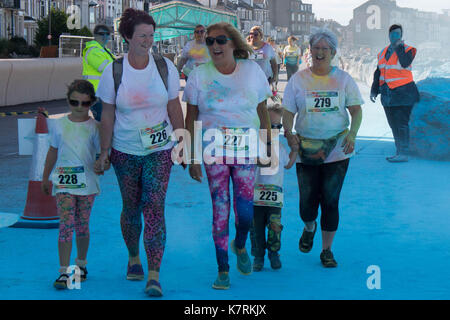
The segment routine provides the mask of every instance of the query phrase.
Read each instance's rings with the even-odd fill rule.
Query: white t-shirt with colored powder
[[[188,42],[185,46],[182,51],[181,57],[186,58],[187,61],[183,68],[183,73],[188,77],[190,73],[194,68],[211,60],[210,54],[206,44],[199,44],[194,40]]]
[[[258,167],[256,172],[254,200],[254,205],[261,206],[282,207],[284,202],[283,197],[283,187],[285,166],[289,163],[289,156],[285,147],[286,143],[285,138],[280,135],[278,158],[278,167],[273,169],[269,168],[263,168]]]
[[[145,69],[137,70],[128,63],[128,54],[125,54],[123,64],[123,75],[116,97],[112,72],[112,64],[107,66],[101,77],[96,96],[106,103],[115,104],[115,119],[112,143],[113,148],[123,153],[142,156],[155,152],[169,149],[173,147],[173,142],[168,140],[173,130],[168,114],[167,107],[168,101],[177,98],[180,87],[178,71],[170,59],[164,58],[168,68],[168,89],[167,91],[156,66],[153,56],[149,54],[149,63]]]
[[[272,96],[272,92],[263,72],[259,66],[253,61],[249,60],[237,60],[236,68],[233,73],[226,75],[219,72],[214,65],[212,61],[202,65],[193,70],[189,77],[184,91],[183,100],[192,105],[198,106],[199,112],[197,121],[201,121],[203,131],[210,129],[233,128],[241,128],[259,130],[260,123],[257,111],[258,104]],[[209,142],[203,141],[204,147]]]
[[[59,119],[55,119],[50,127],[50,145],[54,148],[58,148],[57,161],[51,175],[53,186],[52,194],[66,192],[75,195],[87,195],[98,194],[100,191],[98,175],[95,174],[93,168],[96,160],[96,156],[100,151],[99,123],[91,118],[83,122],[72,122],[67,115]]]
[[[350,123],[350,118],[347,110],[347,106],[361,105],[364,103],[357,85],[351,76],[346,72],[334,66],[332,70],[327,76],[320,76],[313,74],[309,68],[297,72],[289,81],[286,87],[283,98],[283,107],[294,114],[298,114],[295,126],[296,132],[302,136],[307,138],[318,139],[327,139],[334,136],[348,128]],[[324,163],[339,161],[350,157],[355,153],[345,154],[341,145],[345,135],[343,135],[338,141],[335,147],[328,156]],[[299,156],[296,162],[300,162]]]
[[[286,46],[283,53],[284,53],[285,57],[285,63],[291,65],[297,65],[297,62],[300,55],[301,57],[301,51],[299,47],[297,46],[293,46],[287,45],[289,46]]]
[[[270,44],[266,43],[264,43],[264,45],[259,49],[252,49],[255,51],[250,55],[249,59],[254,60],[261,68],[264,72],[266,76],[266,80],[267,79],[274,76],[273,75],[271,64],[270,61],[275,58],[276,54],[274,50]]]

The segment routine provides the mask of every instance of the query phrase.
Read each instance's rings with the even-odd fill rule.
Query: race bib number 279
[[[339,91],[308,91],[306,95],[306,104],[307,112],[323,113],[326,112],[339,112]]]

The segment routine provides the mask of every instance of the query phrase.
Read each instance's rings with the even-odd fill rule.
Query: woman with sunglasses
[[[254,59],[264,72],[270,84],[277,81],[278,77],[278,69],[275,51],[269,43],[264,42],[264,36],[262,28],[259,26],[255,26],[251,28],[249,35],[249,43],[253,50],[253,52],[250,56],[250,59]]]
[[[60,274],[53,286],[58,289],[66,289],[69,276],[68,270],[72,248],[73,229],[76,233],[77,257],[75,261],[81,272],[81,281],[85,281],[87,276],[86,259],[90,240],[89,227],[89,219],[95,197],[99,192],[99,180],[94,171],[94,166],[96,155],[100,149],[98,122],[89,116],[89,108],[96,102],[94,86],[86,80],[75,80],[68,88],[67,97],[70,108],[70,113],[56,121],[50,132],[50,147],[48,151],[43,173],[42,190],[45,195],[52,193],[56,198],[57,209],[60,220],[58,248],[60,264]],[[52,180],[49,179],[53,169]]]
[[[252,271],[251,261],[245,247],[253,216],[253,192],[256,169],[256,162],[249,158],[247,154],[234,156],[237,150],[249,150],[249,144],[243,133],[252,130],[267,129],[270,137],[270,120],[265,101],[273,94],[261,68],[254,62],[248,59],[252,50],[233,26],[227,23],[218,23],[208,27],[206,41],[212,61],[197,68],[192,72],[186,85],[183,98],[187,103],[186,127],[194,138],[194,121],[201,121],[203,130],[216,129],[216,131],[225,132],[236,141],[242,141],[242,144],[229,145],[226,138],[214,150],[222,150],[228,156],[231,149],[232,157],[222,157],[208,154],[206,147],[203,156],[213,205],[213,236],[219,273],[213,285],[214,289],[228,289],[230,285],[229,275],[228,252],[230,204],[229,184],[231,179],[233,186],[233,202],[236,221],[236,236],[230,245],[231,249],[237,256],[237,267],[240,274],[249,275]],[[202,170],[200,164],[190,164],[189,170],[190,176],[195,180],[202,182]]]
[[[362,117],[361,105],[363,101],[356,83],[349,74],[330,64],[336,52],[338,42],[336,36],[327,29],[319,29],[310,36],[310,47],[312,58],[312,67],[300,71],[294,74],[289,81],[284,92],[283,103],[285,110],[283,117],[283,124],[289,145],[294,150],[299,150],[299,156],[297,160],[297,173],[300,196],[300,215],[305,225],[299,244],[300,251],[306,253],[310,252],[313,246],[313,240],[317,227],[318,208],[321,207],[322,250],[320,259],[324,267],[336,267],[337,263],[331,251],[332,242],[338,227],[339,215],[338,205],[341,191],[349,163],[350,157],[354,155],[355,139],[361,123]],[[292,134],[294,114],[298,114],[295,127],[297,135]],[[352,118],[350,123],[348,112]]]
[[[164,58],[167,68],[167,90],[158,71],[153,55],[149,54],[152,44],[156,25],[152,17],[145,12],[128,8],[123,14],[120,21],[119,32],[129,45],[129,50],[123,60],[123,72],[120,84],[116,93],[113,76],[113,65],[108,66],[102,76],[97,94],[103,103],[103,112],[101,122],[101,153],[96,165],[98,172],[103,172],[103,163],[110,157],[117,177],[122,197],[123,207],[121,218],[122,234],[128,250],[129,256],[126,276],[128,280],[144,280],[144,274],[139,255],[139,241],[142,228],[141,215],[144,215],[144,243],[148,264],[148,279],[145,291],[149,296],[162,296],[162,290],[159,281],[160,267],[165,247],[166,231],[164,214],[165,200],[172,164],[171,150],[175,144],[171,136],[174,131],[185,127],[178,95],[179,89],[179,78],[176,66],[168,59]]]
[[[180,60],[178,63],[178,68],[179,72],[183,71],[186,82],[191,71],[196,67],[202,64],[207,63],[211,59],[206,45],[205,44],[205,35],[206,31],[204,25],[196,25],[194,32],[194,40],[188,42],[184,47],[182,51]]]

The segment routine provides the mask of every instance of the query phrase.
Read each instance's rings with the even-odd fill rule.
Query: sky
[[[352,17],[353,13],[353,9],[366,2],[366,0],[305,0],[302,2],[312,4],[312,8],[313,12],[317,18],[332,19],[343,25],[347,25]],[[397,0],[397,6],[402,7],[414,8],[423,11],[435,12],[442,13],[442,9],[450,9],[450,2],[447,0]]]

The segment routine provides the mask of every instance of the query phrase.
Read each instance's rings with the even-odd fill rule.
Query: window
[[[293,12],[291,15],[291,21],[295,21],[295,15]]]

